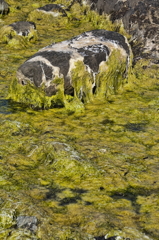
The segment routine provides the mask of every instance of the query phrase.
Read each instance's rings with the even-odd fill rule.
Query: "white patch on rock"
[[[45,58],[41,56],[36,56],[32,58],[26,61],[29,62],[39,62],[37,61],[42,62],[47,65],[51,67],[53,67],[51,63],[49,62],[51,61],[49,61]]]
[[[19,72],[18,70],[16,76],[17,74],[17,78],[20,84],[25,85],[28,83],[26,82],[32,82],[33,83],[32,79],[26,77],[21,71],[20,69]]]
[[[55,78],[57,77],[59,78],[63,78],[63,74],[60,73],[60,68],[52,65],[46,58],[40,56],[36,56],[36,57],[30,59],[26,62],[38,62],[43,63],[52,68],[53,72],[52,70],[52,75],[53,75],[52,79],[48,80],[46,80],[46,77],[45,72],[42,65],[41,64],[42,74],[42,83],[39,85],[43,85],[41,84],[45,83],[45,86],[48,87],[50,86],[50,82]]]
[[[57,11],[47,11],[38,9],[36,10],[45,14],[52,15],[53,17],[57,17],[61,16],[61,13]]]
[[[48,46],[43,48],[40,50],[38,51],[41,52],[46,51],[46,49],[49,53],[50,51],[63,52],[70,52],[71,50],[69,47],[69,41],[67,40],[65,41],[63,41],[58,43],[54,43]]]

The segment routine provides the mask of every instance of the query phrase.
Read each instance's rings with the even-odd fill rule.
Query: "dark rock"
[[[29,34],[31,30],[36,30],[36,26],[35,23],[31,22],[23,21],[17,21],[19,22],[15,22],[9,25],[10,26],[14,29],[14,32],[15,30],[17,34],[23,36],[28,36],[28,34]]]
[[[37,228],[38,221],[36,217],[32,216],[18,216],[16,220],[17,224],[17,228],[24,228],[33,232],[36,232]]]
[[[128,0],[88,0],[89,4],[91,5],[91,9],[96,10],[100,14],[104,13],[110,15],[110,18],[113,22],[121,20],[124,26],[128,33],[132,35],[131,43],[133,52],[136,60],[142,58],[146,58],[159,59],[159,4],[158,0]]]
[[[0,14],[5,15],[9,13],[9,4],[3,0],[0,0]]]
[[[42,11],[48,13],[52,13],[55,17],[58,16],[67,16],[66,12],[65,11],[62,7],[62,5],[58,4],[48,4],[46,5],[37,9],[40,11]]]
[[[105,236],[100,236],[93,238],[96,240],[118,240],[123,239],[119,236],[117,236],[107,237],[107,235]]]
[[[29,82],[38,88],[45,85],[45,92],[47,96],[56,96],[59,92],[59,85],[63,84],[63,94],[74,96],[85,102],[89,101],[92,96],[96,94],[102,97],[106,97],[110,93],[115,93],[123,82],[127,76],[129,68],[131,64],[131,50],[126,38],[119,33],[103,30],[95,30],[91,31],[88,31],[69,40],[50,45],[42,49],[20,66],[17,72],[17,76],[18,80],[21,85],[28,85]],[[59,79],[63,79],[61,83]]]

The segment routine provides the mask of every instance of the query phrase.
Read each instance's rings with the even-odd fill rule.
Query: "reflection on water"
[[[17,111],[21,111],[22,112],[26,110],[26,106],[24,106],[24,104],[17,103],[13,102],[9,99],[0,99],[0,114],[4,114],[4,115],[16,113]]]
[[[10,112],[9,111],[9,107],[8,100],[4,99],[0,99],[0,113],[3,114],[9,114]]]

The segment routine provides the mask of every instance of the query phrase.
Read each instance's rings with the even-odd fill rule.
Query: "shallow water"
[[[91,239],[95,236],[109,234],[109,236],[118,235],[132,239],[159,239],[159,154],[159,100],[158,96],[159,84],[159,73],[156,67],[143,68],[148,62],[139,62],[133,70],[134,74],[130,78],[122,93],[109,98],[107,102],[95,101],[85,106],[85,112],[80,114],[69,114],[64,108],[39,111],[35,111],[12,101],[7,100],[8,89],[11,81],[15,76],[17,68],[30,56],[46,45],[58,41],[69,38],[83,31],[93,29],[91,23],[78,23],[78,29],[75,22],[68,28],[55,28],[49,23],[46,28],[46,23],[39,21],[37,27],[39,36],[37,42],[24,49],[9,48],[6,44],[1,43],[0,54],[1,69],[0,74],[0,183],[1,190],[0,195],[0,239],[38,239]],[[7,24],[17,20],[24,20],[28,15],[39,3],[35,1],[32,5],[27,0],[17,4],[22,7],[23,11],[16,9],[13,1],[8,2],[13,6],[12,11],[9,15],[1,19],[0,25]],[[17,227],[17,216],[35,216],[38,220],[36,232]],[[44,1],[39,4],[49,3]]]

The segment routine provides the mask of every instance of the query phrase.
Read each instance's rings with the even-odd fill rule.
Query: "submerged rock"
[[[88,31],[69,40],[58,43],[52,44],[42,49],[20,66],[17,72],[18,83],[14,81],[11,87],[11,98],[16,101],[27,103],[40,107],[49,107],[60,104],[64,106],[68,98],[70,102],[73,97],[82,101],[83,102],[89,102],[95,97],[103,99],[107,98],[111,94],[115,94],[124,83],[129,71],[131,64],[131,50],[126,38],[119,33],[103,30],[95,30],[91,31]],[[34,91],[34,95],[30,93]]]
[[[9,13],[9,5],[6,1],[2,0],[0,0],[0,14],[5,15]]]
[[[158,49],[159,43],[159,0],[143,0],[145,1],[137,0],[134,1],[130,0],[120,0],[122,1],[114,0],[99,0],[95,1],[91,0],[87,0],[91,6],[91,9],[96,10],[100,14],[104,13],[108,14],[113,22],[118,21],[122,21],[123,24],[128,33],[132,35],[131,43],[133,52],[136,59],[137,60],[144,57],[145,58],[159,59],[159,47]]]

